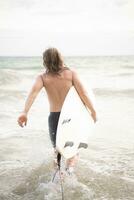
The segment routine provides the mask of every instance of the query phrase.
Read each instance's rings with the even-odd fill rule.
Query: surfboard
[[[56,149],[60,152],[63,157],[67,159],[72,157],[76,155],[80,150],[81,148],[85,148],[85,150],[88,146],[88,140],[90,136],[92,133],[93,124],[94,124],[93,120],[89,111],[85,105],[82,101],[75,88],[72,86],[67,94],[62,107],[61,111],[57,128],[56,143]]]

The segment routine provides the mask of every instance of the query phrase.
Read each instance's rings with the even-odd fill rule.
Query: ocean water
[[[69,57],[65,58],[65,63],[71,68],[76,69],[88,90],[92,89],[95,96],[98,113],[98,121],[94,127],[93,134],[89,141],[89,149],[81,151],[79,161],[75,169],[75,175],[66,177],[63,182],[64,196],[66,200],[134,200],[134,56],[107,56],[105,57]],[[22,128],[18,126],[17,119],[24,106],[25,100],[33,83],[36,76],[44,70],[41,57],[0,57],[0,200],[61,200],[61,193],[60,182],[58,175],[54,183],[51,182],[54,171],[53,166],[53,153],[51,144],[48,133],[47,119],[49,112],[49,106],[45,90],[42,89],[31,108],[28,117],[28,123],[26,127]]]

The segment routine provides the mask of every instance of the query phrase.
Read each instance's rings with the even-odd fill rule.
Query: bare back
[[[72,85],[72,71],[67,68],[62,68],[64,69],[60,72],[60,75],[55,74],[47,73],[42,74],[42,77],[45,89],[47,93],[48,98],[50,105],[50,112],[60,112],[65,98],[69,90]]]

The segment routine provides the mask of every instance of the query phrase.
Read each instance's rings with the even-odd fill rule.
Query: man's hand
[[[22,127],[24,127],[24,124],[26,127],[27,123],[27,114],[26,113],[22,113],[18,118],[17,123],[18,121],[18,124]]]

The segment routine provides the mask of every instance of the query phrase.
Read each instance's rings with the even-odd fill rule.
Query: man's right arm
[[[72,76],[73,84],[78,93],[80,97],[83,102],[91,112],[91,115],[95,123],[97,121],[96,112],[91,100],[90,99],[86,90],[84,87],[84,86],[80,80],[80,78],[79,78],[77,73],[74,71],[72,71]]]
[[[29,111],[29,110],[31,107],[33,103],[39,92],[42,88],[43,87],[43,83],[40,75],[38,75],[32,87],[30,92],[29,93],[25,103],[24,109],[21,114],[18,118],[18,120],[17,120],[19,125],[22,127],[27,124],[27,115]]]

